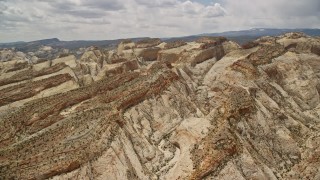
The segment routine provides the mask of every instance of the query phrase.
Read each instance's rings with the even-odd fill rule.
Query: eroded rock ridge
[[[241,47],[237,44],[222,37],[207,37],[188,43],[178,41],[165,44],[158,39],[148,39],[138,42],[124,41],[114,50],[105,50],[93,47],[87,49],[80,59],[71,55],[52,60],[34,63],[24,60],[22,56],[0,64],[0,179],[162,179],[280,179],[320,179],[320,70],[320,40],[300,33],[288,33],[277,37],[264,37]]]

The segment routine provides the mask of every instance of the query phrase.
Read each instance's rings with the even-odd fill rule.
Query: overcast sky
[[[255,28],[320,28],[320,0],[197,0],[188,1],[184,0],[0,0],[0,42],[25,41],[56,37],[62,40],[93,40],[112,39],[136,37],[164,37],[181,36],[195,34],[217,32]]]

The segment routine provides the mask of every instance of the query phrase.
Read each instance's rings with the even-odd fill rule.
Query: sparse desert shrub
[[[288,50],[292,48],[296,48],[297,47],[297,43],[292,43],[294,44],[291,44],[286,47],[285,46],[285,50]]]
[[[220,44],[228,40],[226,39],[228,38],[217,36],[219,37],[215,37],[206,36],[202,37],[201,37],[195,41],[198,43],[213,43]]]
[[[69,53],[63,53],[59,54],[58,58],[61,58],[69,56]]]
[[[136,43],[136,47],[138,48],[142,48],[153,47],[159,45],[161,42],[162,41],[158,38],[149,38],[141,40],[137,42]]]
[[[179,47],[187,44],[187,43],[181,40],[177,40],[177,41],[168,42],[164,47],[166,49],[170,49]]]
[[[311,52],[313,53],[320,56],[320,46],[318,45],[314,45],[313,47],[312,45]]]
[[[259,45],[257,42],[253,41],[250,41],[246,43],[241,46],[243,49],[249,49],[255,47]]]

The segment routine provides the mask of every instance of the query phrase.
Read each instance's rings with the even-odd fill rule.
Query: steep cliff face
[[[95,49],[85,54],[80,61],[70,60],[68,65],[60,61],[36,66],[34,65],[11,72],[3,71],[0,77],[0,176],[4,179],[128,179],[294,179],[320,179],[320,57],[315,49],[319,47],[320,41],[299,33],[290,33],[277,37],[267,37],[256,40],[253,46],[243,49],[234,43],[221,38],[203,38],[196,42],[165,45],[154,39],[138,43],[124,42],[119,45],[118,52],[114,51],[105,52]],[[137,52],[157,48],[157,60],[151,60]],[[96,74],[85,70],[90,63],[98,66]]]

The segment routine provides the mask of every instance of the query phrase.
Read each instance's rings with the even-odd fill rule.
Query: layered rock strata
[[[135,44],[130,41],[121,43],[117,50],[107,52],[97,49],[92,49],[73,63],[64,63],[59,60],[56,64],[52,63],[35,68],[34,65],[12,71],[2,71],[0,78],[0,134],[0,178],[6,179],[190,179],[320,179],[320,163],[320,57],[317,51],[320,41],[299,33],[291,33],[276,37],[264,37],[243,48],[223,38],[203,38],[196,42],[161,45],[157,38]],[[151,61],[137,51],[157,48],[156,58]],[[72,86],[62,90],[57,87],[67,82],[72,82]],[[96,65],[95,72],[86,69],[90,64]]]

